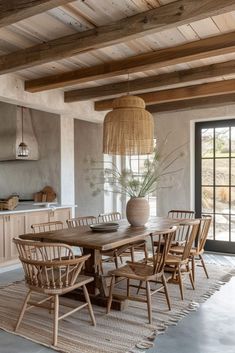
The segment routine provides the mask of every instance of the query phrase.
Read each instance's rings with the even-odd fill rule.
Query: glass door
[[[206,245],[206,250],[231,253],[235,253],[235,119],[227,120],[196,123],[195,134],[195,204],[196,216],[199,217],[203,214],[211,215],[214,218],[212,224]]]

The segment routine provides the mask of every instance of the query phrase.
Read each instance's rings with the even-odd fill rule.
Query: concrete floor
[[[235,303],[234,299],[235,289],[235,277],[229,283],[225,285],[208,300],[200,306],[199,310],[191,313],[175,326],[169,327],[167,331],[164,335],[158,336],[154,348],[149,350],[148,353],[221,353],[235,353]]]
[[[235,277],[230,282],[225,285],[208,300],[200,306],[199,311],[191,313],[187,316],[176,326],[169,327],[166,333],[158,337],[153,348],[146,352],[151,353],[235,353],[235,302],[234,298],[235,290]],[[55,351],[46,348],[38,344],[34,343],[22,338],[5,332],[0,329],[0,353],[54,353]],[[21,270],[19,269],[0,274],[0,285],[15,281],[21,279],[23,275]],[[235,258],[229,258],[234,262]]]

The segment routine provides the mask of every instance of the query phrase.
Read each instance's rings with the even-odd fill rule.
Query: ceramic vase
[[[129,223],[133,226],[137,227],[144,226],[147,222],[149,218],[150,212],[149,202],[143,197],[131,197],[127,203],[126,210],[126,216]]]

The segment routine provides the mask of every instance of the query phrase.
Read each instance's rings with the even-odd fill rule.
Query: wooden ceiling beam
[[[172,102],[156,104],[154,105],[149,105],[146,109],[151,113],[168,112],[172,111],[187,110],[197,109],[208,108],[214,108],[230,104],[235,104],[235,95],[233,92],[232,94],[228,94],[224,95],[207,97],[192,99],[181,101]]]
[[[26,91],[33,92],[38,92],[51,89],[60,88],[75,84],[88,82],[101,79],[108,78],[129,73],[133,73],[155,69],[178,64],[186,63],[197,60],[235,52],[235,32],[225,34],[173,47],[163,49],[143,54],[128,58],[90,67],[68,72],[26,81],[25,86]]]
[[[40,0],[42,1],[36,0],[9,0],[7,1],[0,1],[0,28],[17,22],[23,20],[27,18],[44,12],[56,7],[66,4],[74,0]]]
[[[122,19],[112,23],[82,32],[77,33],[59,38],[21,50],[0,57],[0,74],[7,73],[61,59],[112,45],[149,34],[159,32],[171,28],[198,20],[230,11],[235,10],[235,0],[225,0],[221,1],[217,0],[179,0],[160,7]]]
[[[115,83],[87,88],[73,90],[65,92],[64,97],[65,102],[73,102],[87,100],[101,97],[112,96],[129,92],[137,93],[146,89],[159,88],[166,86],[177,84],[190,83],[204,79],[212,79],[222,76],[235,74],[235,59],[230,61],[221,63],[213,64],[191,69],[156,75],[137,79],[134,80]]]
[[[235,93],[235,78],[230,80],[226,80],[196,85],[164,90],[157,91],[140,94],[137,95],[145,100],[146,105],[150,105],[162,103],[172,102],[186,100],[194,98],[208,97],[211,96],[217,96],[230,93]],[[113,105],[113,99],[108,99],[95,102],[95,110],[98,111],[111,110]]]

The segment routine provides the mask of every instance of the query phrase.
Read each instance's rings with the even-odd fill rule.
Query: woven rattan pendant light
[[[138,155],[149,154],[153,152],[153,133],[154,127],[152,114],[145,110],[145,103],[143,99],[139,97],[130,95],[127,95],[122,97],[115,99],[113,103],[113,110],[111,111],[105,116],[103,130],[103,153],[114,155]]]

